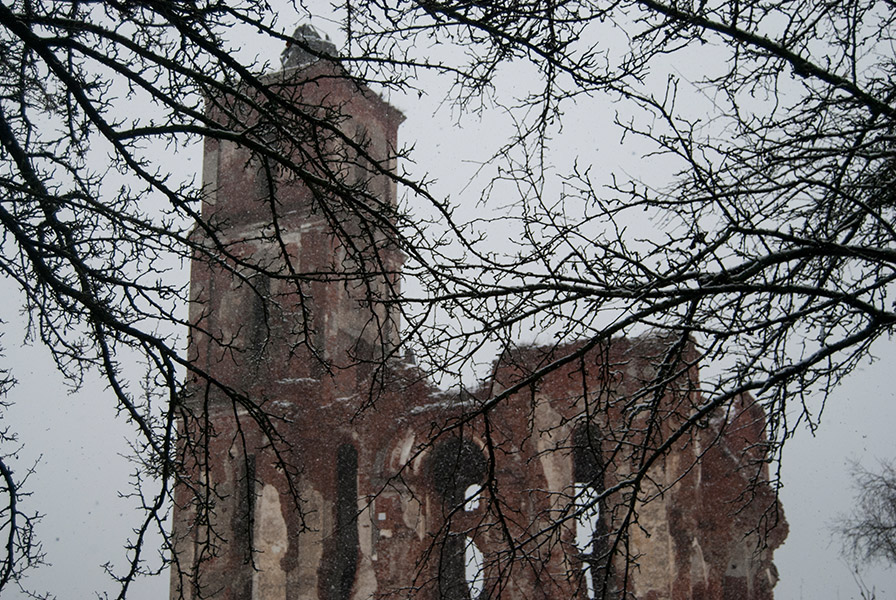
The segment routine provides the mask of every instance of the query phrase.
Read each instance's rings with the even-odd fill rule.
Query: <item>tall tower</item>
[[[208,112],[237,132],[253,132],[246,140],[206,139],[203,168],[203,220],[210,227],[194,232],[194,242],[203,249],[191,267],[190,360],[212,383],[197,377],[190,387],[181,442],[184,467],[192,480],[176,493],[172,598],[348,600],[369,559],[370,538],[359,539],[359,440],[367,426],[356,414],[367,400],[358,390],[368,389],[372,370],[392,352],[398,325],[386,302],[397,295],[402,257],[389,236],[396,205],[396,185],[382,170],[393,168],[401,114],[364,86],[357,85],[336,63],[319,56],[334,53],[334,47],[309,26],[296,29],[306,48],[286,48],[281,71],[266,78],[264,91],[208,99]],[[271,144],[260,154],[251,139]]]

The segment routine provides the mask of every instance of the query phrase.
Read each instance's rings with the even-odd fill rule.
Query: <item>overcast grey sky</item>
[[[33,573],[27,581],[31,590],[52,592],[60,598],[87,598],[93,591],[116,590],[100,567],[109,560],[121,564],[123,543],[138,520],[133,499],[119,498],[119,491],[126,491],[131,467],[122,455],[127,453],[128,425],[114,416],[114,400],[98,381],[88,381],[79,392],[69,395],[42,348],[25,345],[17,295],[10,292],[6,281],[0,313],[6,359],[19,383],[8,396],[13,405],[3,417],[18,430],[24,448],[18,470],[36,462],[36,471],[28,481],[28,509],[46,515],[37,530],[51,565]],[[782,501],[790,526],[790,537],[775,556],[781,579],[775,592],[778,600],[859,598],[859,590],[829,531],[836,516],[850,510],[852,494],[849,476],[852,460],[872,469],[877,459],[896,457],[892,428],[896,420],[896,389],[891,372],[896,361],[896,344],[883,340],[874,350],[880,361],[857,370],[833,393],[815,438],[804,429],[789,443],[784,456]],[[484,119],[466,117],[461,128],[455,126],[451,110],[435,95],[390,98],[408,117],[400,132],[401,142],[416,145],[414,170],[443,179],[433,190],[468,203],[466,181],[476,171],[476,164],[498,143],[502,116],[492,112]],[[621,146],[609,127],[613,108],[599,102],[568,113],[566,148],[591,146],[590,159],[596,168],[636,170],[641,159],[637,145]],[[878,598],[896,597],[896,569],[878,569],[865,573],[866,584],[877,587]],[[163,576],[140,585],[130,597],[136,600],[165,597],[168,580]],[[177,166],[184,172],[198,172],[201,162],[198,146],[186,149]],[[338,25],[318,18],[313,22],[339,41]],[[277,48],[261,49],[276,63]],[[506,73],[506,85],[525,85]],[[285,9],[282,23],[297,21]],[[187,277],[185,269],[171,276]]]

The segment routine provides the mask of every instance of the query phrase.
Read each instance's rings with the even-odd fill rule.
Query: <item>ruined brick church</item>
[[[378,356],[397,336],[385,308],[365,302],[373,284],[383,298],[397,294],[398,279],[391,274],[360,286],[336,277],[310,278],[302,296],[282,280],[240,276],[240,256],[276,271],[278,251],[269,247],[270,211],[248,149],[233,142],[208,139],[203,159],[204,219],[218,227],[216,243],[228,249],[226,264],[195,261],[191,281],[191,361],[221,383],[219,387],[195,384],[185,402],[201,426],[183,428],[184,461],[195,485],[181,485],[175,510],[172,598],[239,600],[365,600],[369,598],[410,598],[430,600],[635,598],[639,600],[772,600],[776,576],[772,553],[786,535],[786,526],[767,478],[764,451],[765,415],[748,397],[740,398],[725,414],[708,417],[685,440],[671,435],[699,402],[697,351],[689,345],[679,362],[685,366],[661,390],[650,411],[637,411],[634,400],[668,357],[671,340],[657,333],[593,346],[531,347],[506,351],[496,358],[492,377],[477,390],[453,394],[433,387],[410,359],[388,361],[384,367],[359,358]],[[340,67],[295,48],[286,51],[282,72],[271,76],[281,94],[305,106],[340,107],[340,130],[364,137],[369,153],[387,163],[396,146],[401,114],[374,93],[345,77]],[[308,274],[338,273],[346,251],[303,184],[283,181],[277,187],[279,237],[295,269]],[[382,203],[396,204],[396,184],[381,174],[370,179]],[[402,254],[387,248],[380,253],[384,273],[400,273]],[[313,31],[299,28],[312,48],[330,49]],[[531,375],[566,356],[576,356],[536,380]],[[522,381],[531,381],[495,404],[488,401]],[[237,390],[256,403],[236,403],[224,390]],[[654,449],[659,458],[641,470],[642,462]]]

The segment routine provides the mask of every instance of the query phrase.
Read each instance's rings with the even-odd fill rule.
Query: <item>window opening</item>
[[[433,448],[429,468],[434,488],[441,498],[445,516],[449,520],[459,512],[467,513],[477,511],[482,505],[483,484],[487,475],[487,461],[481,449],[472,441],[458,437],[441,441]],[[439,596],[441,600],[477,600],[484,595],[484,555],[471,536],[451,532],[449,523],[440,557],[439,572]]]
[[[472,538],[467,536],[464,554],[465,568],[465,577],[469,596],[472,600],[476,600],[481,597],[484,586],[484,559],[483,555]]]
[[[579,551],[586,590],[588,599],[602,596],[601,590],[606,578],[604,570],[607,559],[606,532],[603,524],[600,495],[604,492],[603,480],[604,472],[603,462],[600,453],[600,434],[594,425],[586,425],[575,430],[573,434],[573,468],[574,472],[573,497],[573,506],[575,521],[575,545]]]
[[[359,549],[359,536],[357,523],[358,507],[358,491],[357,480],[358,460],[357,449],[351,444],[343,444],[337,449],[336,466],[336,485],[335,528],[334,535],[336,543],[332,564],[333,568],[329,578],[329,600],[349,600],[356,575]]]
[[[480,484],[471,484],[466,489],[464,493],[464,512],[473,512],[479,509],[481,504],[481,495],[484,487]]]
[[[439,443],[433,448],[430,464],[430,472],[434,486],[449,512],[462,506],[472,494],[471,487],[481,487],[486,477],[487,461],[480,448],[471,441],[461,438],[452,438]]]

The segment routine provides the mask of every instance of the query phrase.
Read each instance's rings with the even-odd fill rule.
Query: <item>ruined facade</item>
[[[771,554],[787,532],[766,479],[763,451],[764,414],[744,397],[725,415],[707,417],[694,434],[675,440],[673,434],[700,401],[695,351],[690,346],[677,361],[681,366],[647,411],[632,406],[668,356],[671,340],[649,335],[594,347],[526,348],[497,356],[493,378],[476,391],[451,395],[431,386],[411,361],[389,358],[398,325],[384,304],[369,301],[396,296],[402,256],[386,242],[377,250],[381,268],[369,278],[341,277],[347,251],[308,185],[279,180],[237,143],[207,140],[204,160],[205,218],[217,227],[215,242],[231,253],[221,264],[197,260],[192,273],[191,361],[215,379],[218,385],[193,383],[186,402],[195,421],[183,424],[183,462],[193,484],[180,486],[175,514],[172,597],[230,600],[360,600],[384,597],[463,600],[482,598],[594,598],[770,600],[776,577]],[[304,56],[285,65],[279,93],[305,106],[339,107],[341,131],[361,141],[372,157],[384,161],[394,152],[401,115],[377,96],[349,80],[330,62]],[[348,149],[330,148],[335,161],[344,158],[385,206],[395,206],[395,184]],[[492,406],[487,401],[558,357],[578,356]],[[240,258],[270,271],[241,276]],[[278,236],[270,238],[271,198],[277,201]],[[308,275],[300,287],[290,283],[286,270]],[[640,464],[655,451],[658,458],[638,476]],[[359,226],[350,215],[336,222],[350,230]],[[630,484],[637,475],[639,494],[633,498]]]

